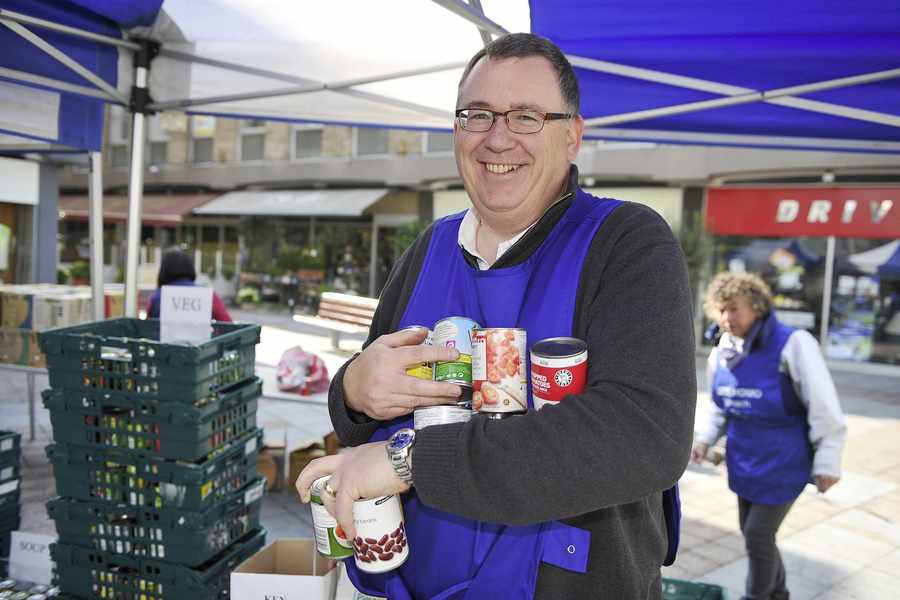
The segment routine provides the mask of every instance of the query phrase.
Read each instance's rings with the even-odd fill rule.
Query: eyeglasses
[[[516,109],[503,112],[499,112],[486,109],[458,109],[455,113],[457,121],[462,129],[471,132],[485,132],[491,129],[497,117],[504,117],[508,128],[514,133],[531,134],[541,131],[544,125],[545,121],[554,120],[570,119],[573,115],[569,113],[545,113],[533,110]]]

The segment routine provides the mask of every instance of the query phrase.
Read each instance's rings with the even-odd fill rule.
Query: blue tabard
[[[416,284],[398,328],[417,325],[433,326],[440,319],[458,314],[474,319],[483,327],[525,327],[528,343],[555,336],[571,336],[581,267],[598,228],[620,201],[596,198],[579,190],[573,202],[541,246],[523,263],[510,267],[480,271],[466,262],[458,245],[458,230],[464,213],[440,219],[434,226],[427,254]],[[403,497],[410,555],[406,563],[390,573],[375,575],[359,572],[351,558],[345,561],[350,578],[359,591],[392,599],[469,600],[490,598],[533,599],[540,561],[578,572],[586,572],[591,533],[556,521],[525,526],[510,526],[474,521],[425,506],[413,490]],[[399,428],[412,426],[412,415],[382,425],[370,440],[382,441]],[[529,388],[528,405],[534,406]]]
[[[743,498],[761,504],[781,504],[794,500],[811,478],[813,452],[808,437],[808,425],[805,408],[796,394],[789,375],[779,371],[782,351],[794,329],[782,324],[771,313],[762,324],[756,339],[744,342],[752,344],[750,352],[731,370],[720,358],[713,377],[712,400],[728,415],[726,457],[730,489]]]

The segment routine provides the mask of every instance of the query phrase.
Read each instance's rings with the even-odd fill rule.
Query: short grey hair
[[[580,97],[579,84],[573,67],[559,47],[549,40],[540,36],[530,33],[513,33],[501,37],[488,44],[473,56],[466,67],[459,82],[459,88],[460,92],[468,76],[477,63],[483,58],[499,60],[513,58],[542,57],[549,61],[556,73],[560,91],[569,112],[576,116],[580,111]]]

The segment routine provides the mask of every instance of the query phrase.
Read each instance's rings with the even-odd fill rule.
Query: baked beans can
[[[315,480],[310,488],[310,503],[317,551],[322,555],[329,558],[338,560],[346,558],[353,554],[353,545],[333,516],[327,511],[322,500],[322,495],[326,493],[324,487],[330,476],[324,476]]]
[[[422,362],[411,366],[406,369],[406,374],[420,379],[429,380],[433,380],[433,364],[428,362]],[[423,330],[427,332],[425,339],[421,342],[421,346],[433,346],[433,332],[426,327],[418,325],[414,325],[409,327],[404,328],[403,331],[416,330]]]
[[[408,558],[410,550],[407,539],[401,503],[399,495],[391,495],[376,499],[355,501],[353,507],[353,515],[357,536],[353,541],[355,562],[356,566],[362,571],[370,573],[383,573],[401,566]]]
[[[417,408],[414,412],[414,430],[419,430],[434,425],[462,422],[466,422],[470,420],[472,416],[472,411],[470,408],[454,405],[439,405],[429,407]]]
[[[473,353],[472,357],[473,391],[472,408],[479,413],[504,414],[520,414],[526,412],[528,406],[526,368],[525,362],[527,343],[526,330],[515,328],[484,328],[473,331]]]
[[[568,337],[542,339],[531,347],[531,381],[534,409],[539,410],[549,404],[556,404],[567,395],[583,393],[586,384],[588,352],[586,343],[580,339]]]
[[[460,354],[456,361],[441,361],[435,363],[433,380],[452,383],[462,386],[463,394],[458,401],[459,405],[468,406],[471,401],[472,373],[472,332],[479,327],[478,323],[466,317],[453,316],[442,319],[434,325],[433,342],[435,346],[442,347],[456,348]]]

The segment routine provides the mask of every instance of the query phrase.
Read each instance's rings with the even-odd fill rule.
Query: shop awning
[[[241,191],[229,192],[194,210],[194,214],[200,215],[282,216],[287,217],[361,217],[363,212],[387,193],[388,189],[348,189],[346,190],[292,190],[270,191]]]
[[[860,271],[872,275],[877,274],[881,275],[888,274],[893,270],[900,272],[900,241],[896,240],[867,251],[854,254],[847,257],[847,261]]]
[[[217,196],[213,194],[177,194],[155,195],[150,194],[144,196],[142,208],[142,224],[149,225],[174,226],[183,223],[184,219],[191,216],[194,209],[205,204]],[[89,198],[85,196],[61,196],[59,200],[60,219],[88,220]],[[104,197],[104,220],[108,222],[126,222],[128,213],[128,197],[108,195]]]

